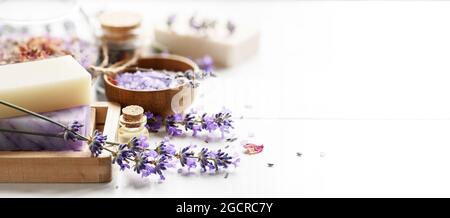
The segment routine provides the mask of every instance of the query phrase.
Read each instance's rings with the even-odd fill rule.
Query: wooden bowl
[[[162,116],[167,116],[176,113],[181,113],[190,106],[195,96],[195,89],[187,85],[183,85],[173,88],[151,91],[132,90],[120,87],[114,84],[112,78],[116,76],[115,74],[104,75],[106,96],[109,101],[118,102],[123,107],[130,105],[139,105],[143,107],[145,111],[149,111]],[[194,62],[187,58],[175,55],[156,55],[140,58],[135,66],[118,73],[129,72],[134,72],[138,70],[138,68],[158,70],[179,71],[185,71],[190,70],[197,71],[198,67]]]

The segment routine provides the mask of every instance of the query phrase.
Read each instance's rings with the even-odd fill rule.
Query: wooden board
[[[101,183],[110,182],[112,179],[111,155],[106,152],[97,158],[91,157],[87,144],[85,150],[79,152],[73,151],[54,152],[50,151],[42,151],[0,152],[0,182],[3,183]],[[120,105],[108,102],[97,102],[92,105],[91,116],[92,124],[89,128],[90,133],[96,128],[109,136],[109,140],[115,140],[120,114]]]

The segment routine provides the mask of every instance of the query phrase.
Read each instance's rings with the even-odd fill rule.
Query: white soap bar
[[[91,90],[90,92],[91,76],[72,56],[63,56],[44,60],[21,63],[0,66],[0,99],[10,102],[38,113],[65,109],[83,105],[90,105],[91,101]],[[23,113],[9,108],[0,104],[0,118],[5,118],[23,115]]]
[[[241,23],[236,23],[234,31],[230,34],[227,28],[227,20],[216,20],[215,28],[211,28],[206,31],[199,31],[193,28],[189,25],[190,21],[190,17],[180,17],[178,15],[170,26],[165,21],[155,26],[154,33],[155,41],[166,47],[172,53],[177,54],[196,59],[207,55],[211,56],[217,65],[229,67],[243,61],[257,52],[259,45],[259,31],[252,26]]]

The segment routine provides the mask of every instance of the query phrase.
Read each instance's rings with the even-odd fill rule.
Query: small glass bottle
[[[141,107],[136,105],[132,105],[126,107],[122,109],[122,114],[119,121],[120,126],[118,132],[118,137],[119,143],[127,143],[134,137],[138,137],[145,136],[148,140],[149,136],[149,132],[145,126],[148,119],[144,115],[144,109]]]

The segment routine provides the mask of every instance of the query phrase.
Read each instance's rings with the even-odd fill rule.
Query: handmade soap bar
[[[211,56],[218,65],[225,66],[232,66],[246,59],[250,56],[257,52],[259,45],[259,31],[252,26],[246,25],[243,23],[233,23],[229,21],[223,20],[199,19],[195,17],[185,17],[176,16],[169,18],[168,22],[157,25],[154,30],[154,36],[156,41],[166,47],[170,52],[196,59],[207,55]]]
[[[0,66],[0,99],[10,102],[38,113],[59,110],[84,105],[90,105],[90,93],[91,76],[75,59],[70,56],[63,56],[49,59]],[[0,118],[5,118],[23,115],[23,113],[6,107],[0,104]]]
[[[0,151],[34,151],[45,150],[56,151],[73,150],[77,151],[82,149],[82,141],[76,141],[68,140],[66,141],[62,138],[38,136],[18,133],[8,133],[0,131]],[[51,134],[59,134],[63,132],[63,128],[33,116],[27,115],[13,118],[0,119],[0,129],[19,130],[23,131],[44,133]],[[85,135],[88,125],[89,127],[90,110],[90,106],[82,106],[73,108],[51,112],[42,114],[65,125],[70,125],[74,120],[79,122],[84,125],[80,130],[80,134]]]

